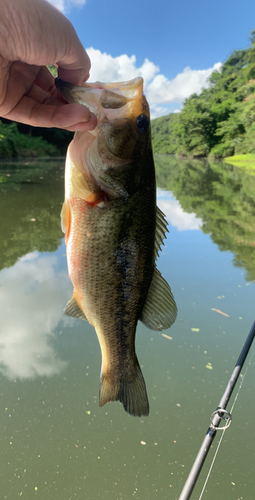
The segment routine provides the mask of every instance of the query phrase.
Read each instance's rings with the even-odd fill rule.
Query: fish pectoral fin
[[[70,300],[67,304],[64,310],[64,313],[69,316],[75,318],[87,320],[86,316],[85,315],[81,309],[74,295],[75,294],[73,294]]]
[[[61,228],[63,232],[64,234],[65,232],[65,242],[67,245],[68,238],[69,238],[71,223],[71,215],[70,204],[68,200],[65,200],[62,206],[60,217],[61,217]]]
[[[72,184],[73,194],[78,197],[84,200],[89,201],[90,201],[91,195],[92,194],[91,187],[92,183],[87,182],[86,178],[85,177],[79,169],[80,168],[75,168],[72,175]]]
[[[158,331],[168,329],[175,321],[177,314],[177,307],[169,285],[164,279],[156,267],[154,271],[150,287],[148,293],[140,319],[141,322],[150,329]]]
[[[67,204],[65,200],[62,205],[61,214],[60,212],[61,222],[61,228],[63,233],[66,233],[67,223]]]
[[[162,244],[166,234],[166,232],[168,232],[167,226],[167,222],[164,214],[158,206],[156,208],[156,225],[155,238],[154,257],[155,261],[156,259],[161,248],[160,248]]]

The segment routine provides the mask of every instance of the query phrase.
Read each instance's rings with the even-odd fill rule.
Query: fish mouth
[[[90,111],[98,115],[100,108],[109,109],[118,109],[135,100],[143,94],[143,78],[138,77],[129,81],[109,83],[98,82],[92,83],[87,83],[80,86],[72,85],[71,83],[64,81],[59,78],[55,78],[55,85],[58,91],[68,103],[79,103],[88,107]]]
[[[137,90],[138,87],[143,86],[143,77],[137,77],[129,81],[117,82],[112,83],[104,82],[86,83],[79,86],[75,85],[60,79],[58,76],[55,80],[55,85],[60,93],[68,91],[72,91],[74,92],[78,90],[84,89],[84,91],[88,91],[92,89],[99,90],[104,90],[102,89],[110,90],[118,92],[131,92]]]

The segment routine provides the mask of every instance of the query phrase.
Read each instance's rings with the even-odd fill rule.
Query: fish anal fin
[[[74,295],[75,294],[73,294],[70,300],[67,304],[64,310],[64,313],[68,316],[80,319],[88,320],[87,319],[85,315],[81,309]]]
[[[167,226],[167,222],[164,214],[158,206],[156,208],[156,225],[155,238],[154,257],[155,261],[157,257],[163,243],[163,241],[166,235],[166,232],[168,232]]]
[[[60,217],[61,215],[61,227],[64,234],[65,232],[65,242],[67,245],[67,242],[69,238],[71,223],[71,215],[70,204],[69,200],[65,200],[62,206],[61,212]]]
[[[150,286],[140,319],[141,322],[150,329],[157,331],[161,331],[169,328],[175,321],[177,314],[177,307],[169,285],[164,279],[159,271],[155,268]]]
[[[135,365],[131,375],[129,374],[126,378],[124,373],[120,377],[106,373],[101,374],[99,405],[101,407],[107,403],[113,401],[120,401],[123,405],[125,411],[131,415],[140,417],[142,415],[147,416],[149,413],[149,405],[145,383],[137,358],[136,357]]]

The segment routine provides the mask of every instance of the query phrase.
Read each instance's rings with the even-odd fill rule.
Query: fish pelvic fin
[[[88,320],[87,319],[84,313],[81,309],[75,297],[74,292],[71,298],[67,304],[64,310],[64,314],[65,314],[68,316],[80,319]]]
[[[145,382],[137,358],[136,359],[135,365],[131,375],[126,376],[124,374],[118,377],[110,373],[102,373],[101,378],[99,400],[99,406],[101,407],[107,403],[113,401],[121,401],[126,412],[133,416],[147,416],[149,413],[149,405]]]

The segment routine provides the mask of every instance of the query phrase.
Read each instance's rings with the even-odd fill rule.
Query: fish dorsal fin
[[[154,271],[151,283],[145,303],[140,319],[141,322],[150,329],[158,331],[168,329],[175,321],[177,314],[177,307],[173,295],[169,286],[156,267]]]
[[[166,232],[168,232],[167,226],[167,222],[164,214],[158,206],[156,208],[156,223],[155,240],[154,257],[155,261],[156,259],[161,248],[160,248],[162,244],[166,234]]]
[[[85,315],[81,309],[74,295],[75,294],[73,294],[70,300],[67,304],[64,310],[64,313],[67,315],[75,318],[87,320],[87,319]]]

